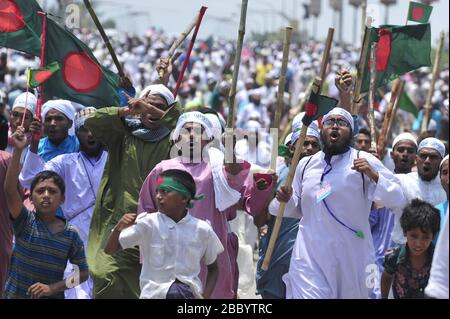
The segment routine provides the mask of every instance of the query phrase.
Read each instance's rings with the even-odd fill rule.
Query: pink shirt
[[[156,180],[160,173],[169,169],[178,169],[186,171],[191,174],[195,181],[197,189],[197,194],[204,194],[205,198],[204,200],[194,202],[194,207],[188,211],[193,216],[203,220],[208,220],[219,239],[224,247],[228,247],[227,243],[228,239],[228,218],[235,215],[236,207],[232,207],[221,213],[215,206],[215,196],[211,168],[209,163],[203,162],[195,164],[189,163],[183,163],[180,158],[176,158],[163,161],[156,165],[144,182],[140,192],[138,213],[145,212],[157,212],[156,197]],[[265,190],[258,190],[249,172],[250,165],[244,163],[244,168],[240,173],[234,176],[228,173],[224,170],[229,186],[241,193],[240,205],[251,215],[256,216],[262,212],[266,203],[266,199],[270,196],[272,190],[270,187]],[[229,255],[231,251],[226,250],[218,256],[219,277],[214,290],[211,296],[212,299],[229,299],[235,296],[233,289],[234,274]],[[206,266],[202,265],[200,276],[203,286],[206,281]]]

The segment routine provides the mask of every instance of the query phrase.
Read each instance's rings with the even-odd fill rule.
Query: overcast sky
[[[137,0],[90,0],[97,3],[101,19],[114,18],[117,22],[117,29],[135,32],[143,32],[147,26],[155,26],[173,34],[181,33],[202,5],[209,6],[199,31],[199,37],[205,38],[212,34],[233,39],[237,37],[239,22],[241,0],[147,0],[143,1]],[[300,28],[308,30],[311,35],[313,31],[313,19],[303,20],[304,10],[302,3],[309,3],[309,0],[249,0],[246,26],[248,34],[252,32],[271,31],[285,27],[288,23],[279,12],[284,12],[286,16],[300,18]],[[434,8],[431,19],[433,46],[441,30],[449,31],[449,0],[439,0],[433,4]],[[312,0],[321,2],[322,13],[319,17],[317,23],[317,35],[318,39],[325,39],[328,27],[336,27],[335,39],[339,37],[338,21],[329,5],[330,0]],[[405,0],[398,0],[396,5],[389,8],[389,23],[400,25],[405,23],[407,14],[409,1]],[[344,20],[343,37],[345,42],[352,42],[353,38],[354,8],[350,6],[348,0],[344,0]],[[369,0],[368,4],[375,14],[375,18],[383,24],[385,16],[385,7],[377,0]],[[358,10],[358,27],[357,40],[359,38],[361,10]]]

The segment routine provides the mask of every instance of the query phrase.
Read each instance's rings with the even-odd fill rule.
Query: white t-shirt
[[[200,272],[201,262],[207,265],[213,264],[218,255],[224,251],[222,244],[210,225],[205,221],[195,218],[188,213],[178,224],[164,214],[158,213],[143,213],[138,216],[134,225],[123,230],[119,237],[120,246],[124,249],[139,245],[143,262],[140,278],[141,299],[165,299],[169,288],[176,279],[188,285],[197,298],[202,298],[203,287],[198,276]]]

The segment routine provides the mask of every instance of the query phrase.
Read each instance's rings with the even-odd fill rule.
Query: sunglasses
[[[350,125],[346,120],[342,119],[330,118],[332,119],[327,119],[327,120],[323,122],[323,126],[332,127],[337,124],[338,127],[350,127]]]

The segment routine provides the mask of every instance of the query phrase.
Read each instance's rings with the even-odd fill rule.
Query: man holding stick
[[[406,203],[397,178],[389,171],[373,156],[365,152],[359,152],[349,146],[354,128],[353,119],[350,113],[340,108],[335,108],[323,117],[321,137],[324,149],[311,157],[302,159],[297,168],[293,184],[294,194],[292,199],[297,208],[304,215],[299,225],[299,230],[292,254],[289,272],[283,277],[286,287],[287,298],[316,298],[320,299],[341,298],[369,298],[380,281],[374,258],[374,251],[368,218],[373,200],[382,203],[388,207],[401,207]],[[277,193],[277,200],[288,202],[292,195],[292,190],[283,186]]]

